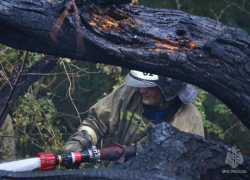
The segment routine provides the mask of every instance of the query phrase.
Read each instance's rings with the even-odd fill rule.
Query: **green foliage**
[[[216,124],[211,122],[207,120],[205,120],[204,122],[203,120],[204,126],[204,127],[207,131],[207,133],[213,133],[217,135],[219,135],[217,136],[221,139],[224,139],[225,136],[223,132],[223,129]]]
[[[125,82],[124,79],[125,81],[125,76],[123,75],[121,75],[122,69],[121,67],[110,65],[108,65],[97,63],[96,67],[102,71],[104,73],[110,76],[110,79],[112,79],[112,83],[110,80],[110,86],[112,86],[112,90],[115,89]]]
[[[224,104],[220,104],[222,103],[215,105],[214,111],[219,113],[222,114],[232,114],[231,110],[227,108],[228,107]]]
[[[219,101],[218,104],[216,104],[214,108],[214,112],[217,112],[222,115],[227,119],[236,119],[236,122],[239,121],[239,126],[241,131],[248,131],[248,130],[245,125],[244,125],[236,118],[232,112],[226,105]]]
[[[117,70],[113,68],[116,66],[111,65],[107,65],[99,63],[97,63],[96,66],[99,70],[100,68],[102,72],[108,75],[110,75],[114,72],[117,72],[114,70]]]
[[[62,136],[59,128],[63,128],[58,120],[54,119],[57,113],[56,109],[53,102],[49,98],[43,97],[38,99],[31,94],[28,93],[23,96],[20,96],[14,107],[15,111],[13,114],[15,123],[18,128],[16,132],[21,137],[21,144],[25,144],[25,148],[29,148],[29,143],[31,140],[34,144],[38,144],[45,152],[52,152],[59,153],[62,146]],[[34,136],[37,136],[34,141]],[[36,141],[36,143],[33,142]]]
[[[18,69],[18,64],[19,66],[20,59],[24,57],[24,52],[19,50],[14,49],[0,44],[0,65],[1,63],[0,70],[4,72],[5,76],[8,76],[13,73],[13,71],[15,68]]]
[[[223,130],[220,126],[215,123],[212,122],[207,119],[206,116],[205,110],[203,104],[203,103],[206,99],[207,92],[201,89],[199,89],[199,92],[196,98],[193,103],[196,106],[202,117],[204,127],[205,131],[205,132],[209,133],[213,133],[217,135],[220,139],[224,139],[224,135]],[[206,139],[206,136],[205,137]]]
[[[19,71],[21,67],[23,59],[25,58],[25,55],[27,52],[19,50],[14,49],[0,44],[0,68],[1,74],[3,78],[7,78],[9,76],[13,76],[13,74],[17,74]],[[36,62],[45,56],[43,54],[35,53],[28,53],[27,64],[29,66],[24,66],[24,71],[29,67],[33,65]]]
[[[63,65],[63,62],[70,63],[71,61],[71,59],[67,58],[62,58],[59,64],[62,65]]]
[[[35,53],[29,53],[30,57],[29,55],[29,60],[30,66],[35,63],[42,59],[44,56],[43,54]]]
[[[228,107],[219,100],[210,94],[206,94],[206,99],[203,103],[206,115],[208,121],[214,124],[215,124],[223,130],[219,135],[214,132],[207,133],[206,135],[206,139],[210,139],[218,141],[222,141],[222,142],[231,146],[235,144],[236,146],[240,148],[241,152],[244,154],[249,155],[249,150],[250,146],[249,143],[250,133],[248,129],[243,125],[231,111]],[[224,136],[224,139],[220,139],[223,138]],[[214,128],[213,125],[212,128]],[[214,130],[217,131],[217,129]]]
[[[203,102],[205,101],[207,92],[203,90],[198,88],[199,90],[199,92],[197,96],[193,102],[193,103],[196,107],[200,113],[202,118],[203,122],[206,121],[207,121],[206,118],[205,109],[204,111]]]
[[[115,89],[119,87],[119,86],[125,83],[125,76],[119,76],[115,79],[117,79],[117,83],[112,87]]]

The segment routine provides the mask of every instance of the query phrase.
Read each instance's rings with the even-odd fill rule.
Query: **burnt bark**
[[[28,173],[17,173],[0,171],[0,180],[9,180],[20,179],[25,180],[23,179],[36,180],[80,180],[78,179],[85,180],[132,180],[130,179],[137,180],[145,180],[149,179],[156,180],[185,180],[180,178],[174,177],[169,176],[171,177],[164,176],[157,174],[133,170],[128,173],[127,170],[118,170],[114,171],[113,169],[90,169],[92,170],[88,170],[66,171],[55,171],[31,173],[27,172]]]
[[[243,163],[239,163],[236,168],[232,168],[232,166],[225,163],[227,153],[232,153],[229,147],[221,143],[205,140],[200,136],[182,132],[167,123],[161,123],[156,126],[151,134],[149,146],[141,152],[134,158],[122,164],[109,169],[96,169],[88,170],[66,171],[59,171],[24,173],[17,173],[0,171],[0,179],[4,180],[11,179],[34,179],[39,180],[46,179],[48,180],[59,179],[57,180],[66,179],[139,179],[176,180],[180,179],[205,180],[236,180],[248,180],[250,176],[250,158],[242,155]]]
[[[111,64],[172,77],[195,85],[213,94],[226,104],[249,129],[250,127],[250,52],[250,38],[248,34],[241,30],[224,25],[208,18],[191,15],[177,10],[146,8],[138,6],[131,6],[119,3],[128,2],[127,0],[113,1],[98,0],[94,1],[77,1],[65,0],[61,2],[53,3],[37,0],[1,0],[0,5],[0,43],[16,48],[64,57],[87,61]],[[117,2],[116,5],[107,4],[111,2]]]
[[[144,151],[140,153],[133,159],[120,165],[115,167],[115,169],[119,169],[136,170],[150,172],[157,174],[177,176],[186,179],[200,179],[204,180],[213,179],[220,180],[224,179],[231,180],[236,179],[238,180],[249,179],[250,175],[250,158],[246,156],[243,156],[243,163],[234,168],[225,163],[228,153],[232,153],[233,148],[227,146],[221,143],[212,141],[204,140],[201,136],[182,132],[168,123],[161,123],[156,126],[150,137],[150,144]],[[239,173],[232,173],[237,172]]]
[[[59,61],[59,58],[51,56],[45,56],[44,58],[36,63],[25,72],[22,72],[19,76],[11,77],[9,78],[9,82],[6,83],[1,87],[0,92],[0,127],[1,127],[5,120],[7,115],[8,114],[10,110],[10,106],[16,101],[19,96],[25,93],[28,89],[30,85],[37,81],[42,77],[43,77],[43,73],[44,73],[48,72],[56,66]]]

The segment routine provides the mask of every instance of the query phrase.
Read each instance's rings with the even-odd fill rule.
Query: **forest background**
[[[16,158],[33,157],[39,152],[53,152],[58,155],[62,147],[70,135],[75,132],[82,121],[87,117],[88,109],[98,101],[124,82],[124,77],[130,70],[115,66],[78,61],[71,59],[62,58],[57,66],[50,72],[45,74],[41,74],[40,80],[29,87],[29,91],[19,98],[11,108],[11,116],[13,120],[15,131],[15,138],[17,145]],[[209,140],[219,141],[231,146],[235,145],[240,149],[241,153],[250,156],[250,132],[224,104],[212,95],[201,89],[194,103],[201,113],[205,129],[205,138]],[[208,17],[234,27],[240,28],[250,34],[250,0],[140,0],[134,2],[141,6],[159,8],[178,9],[194,15]],[[33,53],[14,49],[0,44],[0,88],[4,83],[8,83],[9,77],[17,75],[26,53],[28,56],[23,71],[25,71],[44,56],[43,54]]]

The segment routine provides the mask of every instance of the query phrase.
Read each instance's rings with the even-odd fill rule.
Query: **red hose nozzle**
[[[56,159],[55,155],[51,152],[46,153],[42,152],[40,153],[39,153],[35,156],[38,157],[39,157],[41,161],[41,167],[38,169],[39,171],[53,169],[56,165]]]

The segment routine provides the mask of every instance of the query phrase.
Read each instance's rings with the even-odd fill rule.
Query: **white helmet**
[[[184,104],[188,104],[192,102],[197,95],[198,94],[198,90],[192,86],[184,82],[180,81],[170,78],[156,75],[151,73],[147,73],[134,70],[131,70],[128,74],[125,79],[125,84],[129,85],[130,86],[142,88],[153,87],[158,86],[161,90],[163,94],[166,101],[169,101],[173,99],[178,95],[181,100]]]

